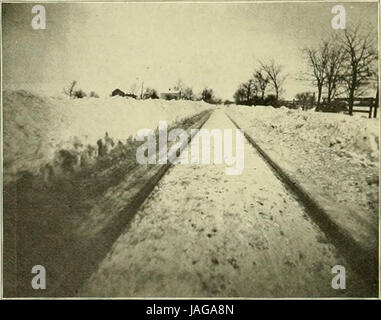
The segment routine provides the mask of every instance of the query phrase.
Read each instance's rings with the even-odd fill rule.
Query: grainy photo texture
[[[376,2],[338,2],[72,3],[2,3],[2,90],[3,200],[3,297],[100,297],[145,298],[152,297],[319,298],[378,297],[379,201],[379,139],[378,6]]]

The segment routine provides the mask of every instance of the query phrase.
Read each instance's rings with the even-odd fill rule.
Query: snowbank
[[[231,106],[225,110],[261,147],[281,168],[302,185],[323,208],[331,215],[332,219],[344,227],[357,240],[368,247],[377,248],[377,234],[379,203],[379,134],[380,126],[379,119],[370,119],[339,114],[292,110],[285,108],[277,109],[263,106],[251,107]]]
[[[97,140],[103,138],[107,132],[110,137],[117,141],[125,142],[129,136],[134,136],[139,129],[146,128],[156,128],[160,120],[166,120],[169,124],[207,109],[210,105],[201,102],[150,100],[141,101],[119,97],[74,99],[45,97],[35,95],[25,91],[14,91],[12,92],[4,92],[3,102],[4,114],[4,179],[6,183],[16,178],[19,172],[24,171],[37,172],[45,164],[51,161],[58,150],[72,148],[74,144],[80,146],[96,145]]]
[[[351,117],[343,114],[325,113],[310,111],[294,110],[283,107],[278,109],[265,106],[258,106],[253,108],[237,106],[237,109],[242,116],[249,116],[254,122],[256,120],[260,121],[260,125],[271,130],[270,135],[277,136],[282,140],[292,137],[295,142],[302,141],[329,147],[331,151],[341,155],[343,151],[352,156],[360,159],[367,158],[370,160],[378,162],[379,156],[379,119],[371,119],[360,117]]]

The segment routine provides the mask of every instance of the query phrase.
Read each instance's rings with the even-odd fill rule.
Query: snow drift
[[[20,172],[27,171],[33,173],[38,173],[41,167],[53,160],[58,150],[74,148],[83,148],[89,146],[96,146],[97,141],[106,135],[116,142],[120,141],[124,143],[128,137],[133,136],[141,128],[156,128],[160,120],[166,120],[169,124],[200,112],[208,108],[208,105],[203,102],[150,100],[143,101],[119,97],[75,99],[40,96],[24,91],[4,92],[3,102],[4,126],[4,181],[7,183],[17,178]]]
[[[252,108],[238,106],[240,114],[248,116],[248,112],[251,114],[251,118],[256,118],[260,121],[262,126],[270,128],[272,136],[278,135],[281,141],[288,136],[292,136],[295,142],[300,141],[304,141],[330,147],[335,152],[345,151],[353,156],[361,158],[366,157],[378,161],[379,155],[379,119],[369,119],[367,117],[352,117],[342,114],[326,113],[288,109],[284,107],[278,109],[264,106],[259,106]]]
[[[376,252],[378,243],[379,181],[379,119],[370,119],[356,116],[352,117],[344,114],[322,113],[311,111],[292,110],[285,108],[276,109],[271,107],[246,107],[234,106],[226,109],[228,114],[236,121],[283,170],[303,187],[319,204],[330,215],[333,220],[347,230],[356,241]]]

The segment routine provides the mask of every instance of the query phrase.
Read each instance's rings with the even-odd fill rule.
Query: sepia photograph
[[[147,299],[151,298],[318,299],[379,298],[379,176],[380,164],[379,55],[379,2],[282,1],[128,2],[42,2],[2,2],[1,7],[2,46],[1,50],[2,268],[2,297],[6,299],[23,298],[41,299],[55,298],[88,299],[98,298]],[[196,305],[187,310],[174,310],[172,315],[233,314],[233,306],[226,305],[203,307]],[[155,303],[146,314],[166,314]]]

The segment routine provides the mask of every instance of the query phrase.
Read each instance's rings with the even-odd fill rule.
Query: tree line
[[[198,94],[194,93],[192,87],[186,85],[179,79],[175,84],[170,90],[171,94],[164,95],[164,99],[169,100],[175,99],[176,100],[185,100],[200,101],[202,100],[208,103],[215,104],[221,104],[222,100],[216,96],[212,88],[206,87]],[[125,97],[127,97],[144,100],[149,99],[159,99],[159,95],[157,90],[153,88],[149,87],[144,88],[142,83],[141,89],[140,87],[138,91],[136,85],[133,85],[128,94],[119,89],[115,89],[110,95],[119,95]],[[83,89],[76,89],[77,81],[72,81],[67,87],[63,89],[64,94],[65,94],[71,98],[79,98],[92,97],[99,98],[99,95],[92,90],[88,95]]]
[[[194,92],[192,87],[187,85],[180,79],[175,83],[174,87],[173,85],[173,90],[178,93],[178,99],[181,100],[202,101],[213,104],[218,104],[222,103],[222,100],[216,96],[213,89],[208,87],[204,87],[198,94]]]
[[[295,101],[304,109],[315,105],[318,107],[322,105],[331,106],[335,103],[335,97],[346,97],[349,114],[352,114],[355,98],[364,94],[372,83],[378,83],[377,63],[378,59],[377,46],[377,35],[373,29],[363,29],[359,26],[353,27],[344,30],[339,34],[334,34],[323,39],[315,46],[302,48],[301,53],[306,63],[307,70],[299,80],[308,81],[316,88],[316,93],[306,92],[298,93],[295,97]],[[283,66],[276,63],[273,59],[266,63],[259,61],[259,66],[253,73],[250,79],[240,84],[234,94],[235,103],[243,105],[271,105],[276,107],[287,101],[279,101],[284,90],[284,86],[287,76],[283,71]],[[271,89],[271,94],[265,94]],[[378,87],[376,99],[378,98]]]
[[[325,94],[325,103],[329,105],[333,103],[336,97],[343,96],[347,98],[349,115],[352,115],[355,97],[364,94],[372,81],[378,83],[377,63],[378,59],[378,55],[376,47],[377,43],[377,36],[372,29],[364,30],[359,26],[347,28],[340,34],[335,34],[323,39],[316,47],[307,47],[302,49],[302,53],[306,61],[308,68],[307,79],[316,87],[317,93],[317,106],[321,106],[323,91]]]
[[[95,91],[91,91],[88,95],[84,90],[77,88],[76,89],[77,83],[77,81],[73,80],[68,86],[68,87],[63,89],[64,94],[65,94],[71,98],[84,98],[88,96],[89,97],[95,98],[99,98],[99,96]]]
[[[235,104],[249,105],[266,104],[276,104],[284,90],[283,88],[286,76],[283,72],[283,66],[276,63],[273,59],[266,63],[259,61],[259,68],[254,71],[251,78],[245,82],[241,83],[234,95]],[[274,93],[266,96],[267,89],[271,89]]]

